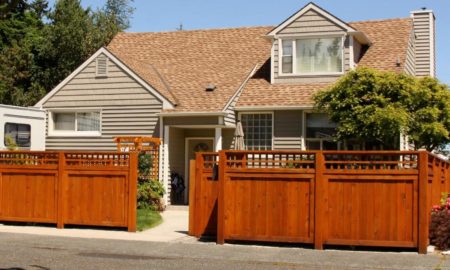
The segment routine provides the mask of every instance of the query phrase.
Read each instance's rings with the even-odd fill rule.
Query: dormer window
[[[340,36],[338,37],[314,37],[290,39],[284,39],[280,40],[282,45],[281,48],[281,61],[282,66],[281,71],[281,75],[313,75],[340,74],[343,72],[344,38]]]

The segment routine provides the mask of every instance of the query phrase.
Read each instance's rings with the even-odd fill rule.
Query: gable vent
[[[107,65],[108,67],[108,58],[104,55],[99,55],[96,60],[96,77],[107,77],[108,70]]]

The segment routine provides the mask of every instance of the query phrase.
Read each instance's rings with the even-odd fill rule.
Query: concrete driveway
[[[0,225],[0,232],[9,233],[15,233],[54,236],[99,239],[122,240],[143,241],[166,242],[196,242],[196,239],[188,236],[188,206],[169,206],[167,210],[162,213],[163,222],[157,227],[141,232],[131,233],[121,230],[107,229],[72,228],[70,227],[63,229],[56,229],[56,225],[30,226],[20,225],[16,226],[8,225]]]

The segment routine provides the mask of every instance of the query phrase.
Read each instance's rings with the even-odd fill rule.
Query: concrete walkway
[[[197,242],[195,238],[190,237],[187,235],[188,227],[188,206],[169,206],[167,210],[162,213],[163,222],[156,227],[142,232],[130,233],[123,230],[105,229],[73,228],[57,229],[55,225],[30,226],[20,225],[6,225],[0,224],[0,232],[9,233],[15,233],[41,235],[69,237],[99,239],[124,240],[143,241],[166,242],[188,242],[193,243]]]

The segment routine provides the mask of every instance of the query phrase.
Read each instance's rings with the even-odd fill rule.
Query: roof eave
[[[166,112],[156,113],[157,117],[158,116],[168,117],[167,116],[173,117],[177,117],[196,116],[225,116],[228,114],[225,112],[199,112],[191,111],[193,112],[188,111],[186,112]]]

